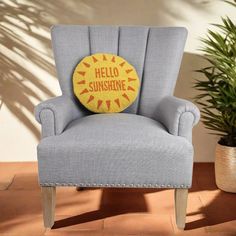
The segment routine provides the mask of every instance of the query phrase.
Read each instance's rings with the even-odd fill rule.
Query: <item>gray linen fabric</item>
[[[148,27],[133,27],[133,30],[130,30],[130,27],[128,27],[122,26],[124,27],[120,27],[119,38],[119,48],[118,55],[122,56],[124,58],[129,62],[135,67],[140,80],[140,84],[142,84],[143,73],[144,69],[145,56],[149,29]],[[137,97],[135,102],[124,111],[122,112],[131,113],[137,113],[140,97],[140,93]]]
[[[151,28],[149,34],[145,61],[144,74],[143,82],[141,92],[141,96],[139,108],[139,114],[153,118],[158,104],[164,96],[172,95],[173,93],[177,78],[181,61],[185,43],[187,32],[185,28]]]
[[[126,187],[150,185],[150,187],[160,186],[167,187],[178,187],[182,186],[189,187],[191,184],[193,152],[192,144],[184,138],[170,135],[160,123],[154,120],[143,116],[133,114],[121,113],[119,114],[97,114],[84,117],[71,122],[64,132],[60,135],[48,137],[43,139],[38,146],[39,176],[41,185],[52,185],[56,183],[63,185],[70,185],[91,186],[95,184],[105,186],[114,184],[114,186],[125,185]]]
[[[190,102],[172,96],[180,65],[187,33],[186,29],[179,27],[165,28],[137,26],[95,26],[59,25],[52,28],[52,42],[58,77],[63,95],[57,98],[51,99],[38,105],[35,110],[36,119],[42,124],[42,134],[43,138],[38,145],[39,177],[41,186],[59,186],[63,185],[80,186],[129,187],[160,187],[187,188],[191,187],[193,156],[193,148],[191,143],[192,127],[199,121],[199,110]],[[71,78],[74,68],[83,57],[97,52],[112,53],[125,57],[136,69],[141,81],[141,88],[138,97],[134,103],[122,113],[117,114],[90,115],[73,96]]]
[[[197,124],[200,118],[200,113],[198,108],[192,103],[183,99],[178,98],[173,96],[167,96],[162,99],[157,108],[155,112],[155,119],[161,122],[168,130],[168,132],[176,136],[181,136],[185,137],[190,141],[191,141],[192,131],[192,127],[196,124]]]
[[[45,137],[53,135],[57,135],[63,132],[64,128],[73,120],[83,116],[84,115],[83,111],[79,109],[75,102],[69,97],[64,95],[62,95],[62,96],[50,99],[46,101],[39,104],[35,109],[35,116],[37,121],[42,124],[42,137]]]

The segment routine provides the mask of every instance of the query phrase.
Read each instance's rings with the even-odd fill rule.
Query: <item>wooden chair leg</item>
[[[188,193],[188,189],[175,189],[175,209],[176,223],[178,228],[180,229],[184,229],[185,227],[186,215],[187,203]]]
[[[55,203],[56,191],[56,187],[43,187],[41,188],[42,194],[42,198],[43,212],[44,224],[45,228],[52,228],[52,227],[54,223],[54,219]]]

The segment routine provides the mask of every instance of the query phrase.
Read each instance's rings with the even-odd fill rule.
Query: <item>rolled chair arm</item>
[[[70,97],[63,95],[62,96],[56,97],[42,102],[36,106],[35,111],[35,115],[36,119],[42,126],[42,137],[46,137],[61,134],[67,125],[73,120],[79,118],[83,116],[85,112],[79,109],[79,108],[76,104]]]
[[[182,99],[172,96],[167,96],[162,99],[158,106],[155,116],[156,119],[160,122],[168,129],[169,133],[170,133],[176,136],[181,136],[187,138],[190,142],[192,139],[192,130],[193,126],[197,124],[200,118],[200,112],[198,108],[192,103],[186,100]]]

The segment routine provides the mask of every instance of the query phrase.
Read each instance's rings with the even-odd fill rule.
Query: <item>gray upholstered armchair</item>
[[[175,188],[176,219],[178,228],[184,228],[186,211],[188,190],[191,186],[192,178],[193,154],[193,148],[191,140],[192,128],[199,120],[199,110],[192,103],[172,96],[180,65],[187,34],[186,29],[177,27],[171,28],[112,26],[61,26],[52,27],[52,37],[53,47],[59,81],[63,95],[41,103],[36,108],[35,113],[37,121],[42,124],[42,138],[38,146],[39,179],[42,190],[44,221],[45,227],[50,227],[54,224],[55,192],[57,186],[98,187],[133,188]],[[99,52],[117,54],[128,60],[136,69],[141,81],[141,87],[139,95],[135,102],[122,113],[114,114],[92,114],[84,109],[73,96],[71,77],[76,64],[85,56]]]

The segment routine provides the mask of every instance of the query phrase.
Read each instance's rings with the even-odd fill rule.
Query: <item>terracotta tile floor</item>
[[[41,209],[40,190],[37,180],[37,163],[0,163],[0,236],[36,236],[40,235],[55,236],[66,236],[85,235],[98,236],[133,235],[188,235],[192,236],[211,235],[213,236],[236,235],[236,194],[225,193],[217,189],[214,180],[214,168],[213,164],[195,164],[194,168],[193,185],[189,195],[186,230],[182,231],[178,230],[175,225],[173,190],[131,189],[89,189],[81,191],[77,191],[74,187],[57,189],[56,221],[52,230],[45,230],[43,226]]]

